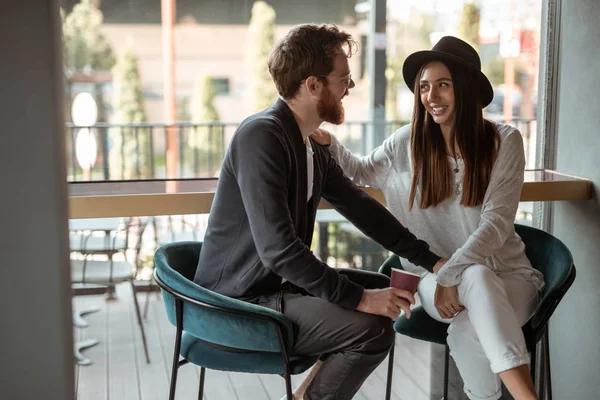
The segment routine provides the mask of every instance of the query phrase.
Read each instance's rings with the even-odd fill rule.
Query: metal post
[[[163,86],[164,120],[168,126],[167,131],[167,141],[166,166],[167,178],[175,178],[177,174],[178,143],[178,133],[176,128],[171,125],[175,122],[176,116],[175,85],[175,69],[174,64],[175,60],[174,39],[175,7],[175,0],[162,0],[161,4],[162,28],[163,64]]]
[[[154,130],[152,125],[149,129],[149,150],[150,172],[150,178],[154,179],[155,177],[156,179],[155,173],[155,169],[154,148],[153,134]]]
[[[179,144],[179,171],[178,175],[179,177],[183,177],[184,175],[185,151],[184,145],[185,147],[183,131],[183,126],[176,127],[177,131],[177,141]],[[169,176],[167,177],[173,178],[177,177],[175,176]]]
[[[76,128],[72,127],[70,130],[71,148],[71,153],[72,175],[72,180],[75,181],[77,180],[77,167],[75,150],[76,148],[75,132]]]
[[[139,131],[139,127],[135,126],[137,127],[134,127],[134,131],[136,155],[135,154],[136,160],[136,173],[137,179],[140,179],[141,172],[140,163],[140,146]]]
[[[367,68],[369,75],[369,117],[370,125],[367,131],[367,144],[366,153],[371,151],[382,143],[385,138],[385,107],[387,80],[385,74],[387,63],[386,51],[387,43],[386,36],[387,10],[386,8],[387,0],[371,0],[371,9],[369,15],[369,29],[367,41]]]
[[[101,137],[102,146],[103,162],[103,166],[104,180],[109,180],[110,176],[109,161],[109,143],[108,136],[109,128],[105,126],[100,128],[99,129]]]

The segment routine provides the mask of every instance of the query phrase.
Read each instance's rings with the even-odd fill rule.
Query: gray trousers
[[[283,292],[283,313],[297,328],[296,342],[292,350],[292,354],[305,355],[321,354],[324,363],[308,388],[304,400],[351,400],[365,380],[386,357],[395,339],[392,321],[387,317],[347,310],[319,298],[300,294]],[[340,273],[346,274],[351,280],[366,288],[383,288],[389,286],[389,278],[377,273],[355,270],[340,270]]]

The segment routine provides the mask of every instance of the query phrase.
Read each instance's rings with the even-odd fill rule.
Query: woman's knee
[[[448,329],[447,344],[453,352],[459,352],[463,349],[473,348],[472,347],[474,343],[478,342],[478,338],[473,326],[468,316],[468,312],[464,311],[456,315],[453,320]]]
[[[468,283],[474,282],[473,283],[492,280],[497,278],[497,276],[493,270],[488,267],[484,265],[479,264],[475,264],[470,266],[463,271],[462,277],[462,281]]]
[[[463,272],[462,281],[458,290],[462,289],[463,293],[474,290],[478,292],[481,290],[489,290],[495,288],[499,288],[503,287],[501,279],[497,276],[495,272],[486,266],[478,264],[466,268]]]

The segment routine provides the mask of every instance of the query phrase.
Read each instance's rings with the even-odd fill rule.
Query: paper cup
[[[390,286],[396,288],[406,290],[414,294],[416,293],[417,289],[420,279],[420,275],[400,269],[392,268],[391,275]]]

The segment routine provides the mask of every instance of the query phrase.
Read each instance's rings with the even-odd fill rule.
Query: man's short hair
[[[301,82],[310,76],[327,75],[332,72],[334,58],[344,49],[349,58],[356,52],[357,44],[350,34],[340,29],[334,24],[302,24],[292,28],[282,40],[278,42],[269,55],[268,67],[277,89],[282,98],[288,100],[295,97],[299,89]]]

